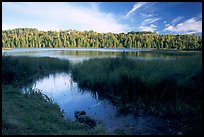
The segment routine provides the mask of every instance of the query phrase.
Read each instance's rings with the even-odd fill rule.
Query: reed
[[[168,119],[170,117],[176,118],[178,120],[177,124],[179,129],[186,133],[200,133],[202,128],[196,125],[201,125],[200,119],[201,117],[202,91],[202,56],[198,55],[181,56],[176,58],[176,60],[154,60],[150,61],[138,60],[133,60],[122,55],[116,58],[96,59],[91,59],[75,65],[72,69],[72,77],[78,83],[81,88],[88,88],[96,92],[101,96],[111,99],[112,103],[120,107],[134,110],[134,108],[142,107],[146,112]],[[125,107],[130,103],[132,107]],[[183,128],[184,124],[186,128]]]

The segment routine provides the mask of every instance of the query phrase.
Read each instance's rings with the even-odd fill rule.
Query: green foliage
[[[38,31],[37,29],[27,28],[17,28],[19,29],[7,30],[2,31],[2,47],[5,48],[42,48],[40,47],[47,48],[69,48],[73,47],[102,48],[122,48],[120,47],[127,48],[155,48],[160,49],[164,48],[169,49],[181,49],[198,50],[202,50],[202,36],[184,34],[186,35],[172,35],[168,34],[164,35],[159,35],[155,33],[149,32],[128,32],[127,34],[123,33],[116,34],[114,33],[99,33],[92,31],[85,31],[83,32],[74,30],[58,31],[60,32],[54,31]]]
[[[74,80],[77,81],[81,88],[88,88],[98,92],[100,97],[109,98],[115,105],[124,108],[130,103],[132,109],[140,107],[150,113],[166,118],[174,117],[178,120],[177,127],[186,133],[189,132],[196,134],[201,132],[201,118],[202,98],[201,100],[202,92],[202,56],[200,55],[183,56],[174,60],[154,60],[150,61],[138,60],[133,60],[125,57],[124,53],[117,58],[95,59],[91,59],[75,65],[72,69],[72,75]]]

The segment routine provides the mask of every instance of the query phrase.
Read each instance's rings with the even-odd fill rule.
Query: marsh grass
[[[44,57],[42,58],[26,57],[22,57],[2,56],[2,134],[5,135],[74,135],[101,134],[105,134],[105,131],[99,123],[95,129],[86,129],[84,125],[77,122],[73,122],[69,120],[64,118],[63,113],[57,104],[52,102],[52,100],[38,90],[31,89],[23,94],[22,90],[22,86],[27,86],[36,80],[47,75],[51,73],[56,73],[60,71],[68,72],[70,66],[68,61],[57,59]]]
[[[127,108],[133,110],[136,108],[142,109],[147,112],[165,119],[170,122],[170,126],[174,127],[186,134],[200,134],[202,131],[202,98],[202,56],[200,55],[194,54],[186,56],[180,56],[174,60],[151,60],[146,61],[142,60],[133,60],[127,57],[125,53],[124,53],[116,58],[96,59],[87,60],[73,66],[69,64],[69,61],[45,57],[40,58],[32,57],[22,57],[2,56],[2,133],[5,134],[106,134],[100,126],[92,131],[86,131],[82,125],[78,123],[73,123],[67,120],[65,121],[58,106],[48,99],[38,91],[30,91],[29,93],[23,94],[20,90],[21,87],[31,84],[36,80],[52,73],[63,72],[61,71],[67,72],[71,69],[73,79],[78,82],[79,86],[82,88],[92,89],[93,92],[97,92],[100,97],[108,98],[117,106],[122,109]]]
[[[131,104],[132,109],[139,106],[147,112],[148,112],[166,119],[171,118],[177,118],[177,123],[173,125],[176,125],[178,129],[187,134],[198,134],[202,132],[201,120],[202,88],[202,56],[197,54],[193,55],[179,57],[174,60],[154,60],[150,61],[138,60],[133,60],[123,55],[116,58],[96,59],[91,59],[75,65],[72,69],[72,75],[74,80],[77,81],[81,88],[88,88],[99,93],[99,95],[111,99],[112,103],[124,109],[127,104]]]
[[[2,56],[2,81],[4,85],[7,84],[11,84],[20,87],[20,86],[29,84],[36,80],[38,78],[40,78],[50,74],[51,73],[61,72],[63,71],[67,73],[70,67],[69,61],[65,60],[56,59],[56,58],[43,57],[39,58],[35,57],[17,56],[19,57],[11,56]]]
[[[31,90],[31,91],[26,93],[22,93],[19,88],[15,88],[10,85],[4,86],[3,84],[2,91],[3,89],[2,102],[2,134],[7,135],[72,135],[101,134],[105,134],[104,130],[99,124],[96,129],[92,130],[85,130],[84,125],[77,122],[73,122],[64,119],[63,114],[60,109],[58,105],[52,102],[46,101],[40,92]]]

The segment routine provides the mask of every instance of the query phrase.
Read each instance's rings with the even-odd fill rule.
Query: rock
[[[75,111],[74,115],[75,115],[76,120],[77,120],[81,123],[83,123],[90,127],[90,128],[94,128],[96,125],[96,121],[92,119],[88,116],[86,116],[86,112],[84,111]]]
[[[91,128],[94,128],[96,125],[96,121],[85,115],[81,115],[77,117],[79,118],[78,119],[80,123],[83,123],[87,125]]]
[[[177,135],[182,135],[182,132],[177,132]]]
[[[78,120],[78,117],[82,115],[86,115],[86,112],[84,111],[75,111],[75,113],[74,114],[76,119]]]

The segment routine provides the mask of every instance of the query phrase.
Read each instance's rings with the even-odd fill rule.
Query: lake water
[[[47,48],[22,48],[15,48],[17,49],[7,50],[2,50],[2,54],[4,55],[21,56],[25,56],[44,57],[50,57],[64,59],[70,60],[72,62],[78,62],[92,58],[99,58],[116,57],[122,53],[122,52],[126,52],[126,54],[128,57],[140,60],[167,60],[176,59],[173,57],[168,55],[158,54],[153,53],[155,52],[150,52],[154,49],[141,49],[143,48],[135,49],[127,49],[123,48],[119,49],[111,48],[97,48],[99,49],[91,48],[51,48],[53,49]]]
[[[140,115],[136,116],[132,114],[124,115],[120,115],[116,106],[112,105],[110,101],[106,99],[101,99],[96,92],[96,94],[88,90],[81,90],[78,86],[78,84],[73,81],[70,74],[62,73],[57,74],[48,76],[35,82],[31,88],[42,90],[40,91],[45,94],[58,104],[62,110],[64,110],[64,117],[75,121],[74,112],[76,111],[80,111],[84,110],[91,117],[97,120],[102,122],[104,126],[111,135],[114,130],[121,129],[125,130],[127,134],[164,134],[174,134],[174,131],[166,128],[165,123],[155,117],[146,115]],[[48,57],[51,57],[69,60],[73,62],[77,62],[92,58],[116,57],[125,51],[129,57],[136,59],[149,60],[165,59],[170,60],[175,58],[174,56],[158,54],[153,53],[151,49],[82,49],[84,48],[78,49],[22,49],[3,50],[2,53],[3,55],[22,56]]]

